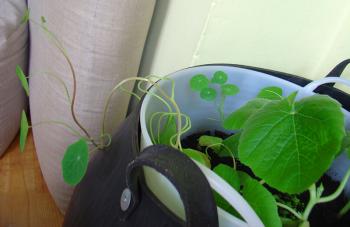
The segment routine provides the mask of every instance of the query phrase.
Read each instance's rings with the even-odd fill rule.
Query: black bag
[[[205,177],[196,165],[185,155],[173,148],[162,145],[153,145],[140,152],[139,147],[139,111],[142,104],[138,104],[134,111],[127,117],[113,138],[111,147],[103,151],[98,151],[90,163],[86,175],[80,184],[76,187],[66,214],[63,226],[68,227],[81,227],[138,226],[142,227],[181,226],[201,227],[206,226],[214,227],[218,226],[218,219],[217,210],[212,191]],[[172,182],[178,191],[185,207],[186,223],[174,215],[158,200],[146,186],[141,166],[148,166],[160,172]],[[320,86],[315,92],[329,95],[339,101],[345,109],[350,110],[349,95],[337,89],[333,88],[333,84]],[[269,74],[303,86],[311,82],[307,79],[289,74],[253,67],[238,65],[230,65],[237,67],[245,68]],[[335,67],[328,76],[339,76],[350,61],[346,60]]]

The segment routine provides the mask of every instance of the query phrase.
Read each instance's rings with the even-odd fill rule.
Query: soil
[[[312,211],[309,218],[310,224],[311,227],[350,227],[350,211],[340,219],[337,216],[338,212],[343,208],[348,200],[343,193],[336,199],[329,203],[317,204]],[[303,210],[308,201],[309,196],[307,191],[298,195],[290,195],[279,192],[276,190],[267,186],[266,188],[273,194],[278,201],[288,201],[289,205],[293,206],[296,210],[301,211]],[[224,139],[230,136],[230,135],[220,131],[216,131],[212,132],[208,131],[197,133],[188,136],[182,140],[182,146],[185,148],[192,148],[205,153],[205,148],[198,145],[199,136],[206,135],[216,136]],[[233,167],[233,162],[231,157],[219,157],[212,149],[208,149],[208,154],[210,157],[212,169],[221,164],[225,164]],[[317,186],[321,181],[324,186],[323,196],[330,194],[335,191],[339,184],[339,182],[333,181],[329,176],[325,175],[318,181]],[[237,170],[246,172],[255,179],[259,180],[248,167],[243,164],[236,159]],[[284,210],[280,209],[279,210],[280,215],[287,218],[295,218]]]

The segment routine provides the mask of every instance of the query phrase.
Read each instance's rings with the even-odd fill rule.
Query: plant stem
[[[331,201],[337,198],[342,192],[345,187],[350,176],[350,168],[349,168],[346,173],[338,187],[335,192],[330,195],[323,197],[319,199],[318,203],[323,203]]]
[[[223,121],[224,119],[224,115],[223,110],[224,104],[226,97],[225,95],[221,94],[220,99],[220,103],[218,107],[218,111],[220,116],[220,120]]]
[[[65,91],[67,98],[70,104],[71,102],[71,100],[68,89],[65,83],[60,77],[55,74],[51,72],[41,72],[37,73],[33,74],[35,75],[31,75],[25,78],[29,79],[31,77],[38,75],[40,75],[42,73],[55,79],[62,85]]]
[[[100,134],[104,134],[105,130],[105,126],[106,114],[110,101],[110,100],[116,90],[117,91],[120,87],[120,86],[127,82],[132,81],[144,81],[149,83],[158,88],[163,97],[164,97],[172,104],[175,109],[175,110],[177,117],[177,128],[178,132],[175,147],[180,149],[181,150],[182,150],[181,141],[181,124],[182,126],[181,117],[181,113],[179,108],[177,104],[173,98],[169,97],[163,89],[161,89],[157,83],[145,78],[139,77],[133,77],[126,79],[117,84],[111,91],[106,101],[104,111],[102,123],[102,133]]]
[[[348,212],[349,212],[350,208],[350,199],[345,206],[340,210],[337,216],[339,217],[337,218],[340,218]]]
[[[75,72],[73,65],[68,56],[68,55],[58,40],[54,35],[54,34],[47,29],[47,27],[32,20],[30,20],[33,24],[37,25],[47,34],[48,38],[52,40],[54,44],[58,49],[64,57],[68,64],[71,72],[72,73],[73,83],[73,91],[70,108],[73,120],[76,124],[84,133],[87,137],[94,145],[94,146],[98,147],[97,143],[94,140],[90,135],[87,130],[83,127],[77,118],[76,114],[75,113],[75,105],[77,89],[76,75]]]
[[[310,214],[313,207],[317,204],[316,189],[316,185],[314,184],[312,184],[309,189],[309,197],[310,195],[309,201],[304,211],[302,220],[308,220],[308,218]]]
[[[277,202],[276,201],[277,206],[284,209],[288,211],[296,217],[301,220],[303,220],[303,218],[300,213],[299,213],[292,208],[284,204]]]
[[[30,126],[31,128],[39,126],[43,124],[55,124],[63,126],[70,130],[72,134],[77,136],[79,137],[83,137],[79,132],[69,125],[67,123],[59,121],[43,121],[35,123]]]
[[[309,202],[304,212],[303,216],[304,220],[307,220],[314,206],[319,203],[324,203],[332,201],[336,199],[342,192],[345,187],[350,176],[350,168],[349,168],[346,173],[338,187],[333,193],[327,196],[323,197],[321,197],[321,192],[318,196],[317,193],[317,192],[315,184],[314,184],[309,188],[310,196]]]

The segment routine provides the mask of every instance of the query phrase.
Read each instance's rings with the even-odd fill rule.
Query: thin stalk
[[[292,208],[286,205],[279,202],[276,202],[277,206],[284,209],[288,211],[292,214],[297,218],[300,220],[303,220],[303,218],[300,213],[295,210]]]
[[[30,126],[30,128],[36,127],[44,124],[53,124],[60,125],[65,127],[69,130],[70,130],[72,134],[82,138],[83,138],[87,139],[79,133],[79,132],[69,125],[67,123],[59,121],[42,121],[35,123]]]
[[[309,189],[309,201],[306,207],[302,216],[302,220],[308,220],[308,218],[310,214],[312,209],[317,203],[316,189],[316,185],[314,184],[312,184]]]
[[[349,168],[346,173],[338,187],[335,192],[330,195],[323,197],[321,197],[318,201],[318,203],[323,203],[332,201],[338,197],[342,192],[345,187],[350,176],[350,168]]]
[[[100,134],[104,134],[105,130],[105,124],[106,114],[110,101],[111,98],[115,91],[122,85],[127,82],[132,81],[145,81],[150,83],[154,86],[159,89],[160,93],[172,104],[175,109],[175,111],[177,114],[177,119],[178,117],[177,124],[177,128],[180,132],[182,123],[181,120],[181,113],[179,108],[176,102],[170,97],[169,97],[163,89],[161,89],[157,83],[145,78],[139,77],[132,77],[127,79],[126,79],[117,84],[112,90],[110,94],[107,99],[104,110],[103,118],[102,123],[102,133]],[[181,150],[182,150],[180,134],[178,134],[175,146]]]
[[[48,38],[52,40],[55,46],[58,48],[68,64],[71,72],[72,73],[73,83],[73,91],[70,108],[73,120],[78,127],[82,130],[89,140],[97,147],[99,146],[97,144],[88,132],[82,125],[77,118],[75,111],[75,105],[77,89],[76,75],[72,62],[71,62],[69,57],[65,50],[62,46],[59,41],[54,34],[47,29],[43,24],[40,24],[32,20],[30,20],[33,24],[37,25],[47,34]]]
[[[348,201],[346,205],[340,210],[337,216],[339,218],[340,218],[348,212],[349,212],[350,208],[350,201]]]
[[[42,73],[55,79],[63,86],[68,100],[69,102],[70,104],[71,102],[71,100],[68,89],[65,83],[60,77],[55,74],[51,72],[42,72]],[[33,74],[35,75],[31,75],[25,78],[29,79],[31,77],[38,75],[42,74],[41,73],[41,72],[37,73]]]
[[[224,104],[226,97],[225,95],[221,94],[219,107],[218,108],[218,113],[219,111],[221,121],[225,120],[224,119],[224,114],[223,107],[224,109]]]

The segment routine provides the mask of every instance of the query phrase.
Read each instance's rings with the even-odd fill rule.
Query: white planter
[[[285,96],[294,91],[299,90],[298,98],[314,94],[313,91],[316,87],[323,83],[331,82],[335,80],[344,81],[338,78],[317,81],[304,88],[290,82],[262,73],[256,71],[229,66],[215,65],[210,65],[184,69],[170,75],[175,82],[175,99],[182,113],[187,115],[191,118],[192,128],[185,134],[188,135],[197,132],[213,129],[223,130],[219,121],[207,120],[211,118],[218,119],[218,113],[212,102],[208,102],[201,99],[197,93],[191,91],[188,84],[191,76],[198,74],[203,74],[211,77],[215,72],[220,70],[226,72],[229,76],[228,82],[237,85],[240,89],[240,93],[233,97],[228,97],[225,102],[224,111],[227,114],[240,107],[249,100],[254,98],[261,89],[268,86],[278,86],[282,88]],[[244,199],[231,187],[207,167],[197,163],[207,178],[212,188],[221,194],[241,215],[246,222],[240,220],[219,208],[218,209],[219,222],[220,226],[251,226],[258,227],[263,225],[259,218]],[[150,169],[145,169],[145,176],[147,184],[156,196],[172,211],[180,217],[184,218],[184,213],[183,206],[178,193],[169,181],[155,171]],[[140,117],[141,127],[141,149],[151,145],[152,144],[148,130],[148,124],[151,114],[158,111],[166,111],[165,106],[157,99],[152,96],[148,95],[144,99],[141,109]],[[158,83],[165,91],[170,91],[171,85],[169,81],[163,80]],[[349,128],[349,112],[345,111],[347,128]],[[153,88],[149,91],[157,93],[157,89]],[[350,165],[348,161],[345,165]],[[333,171],[338,173],[338,169]],[[346,80],[344,83],[349,84]]]

